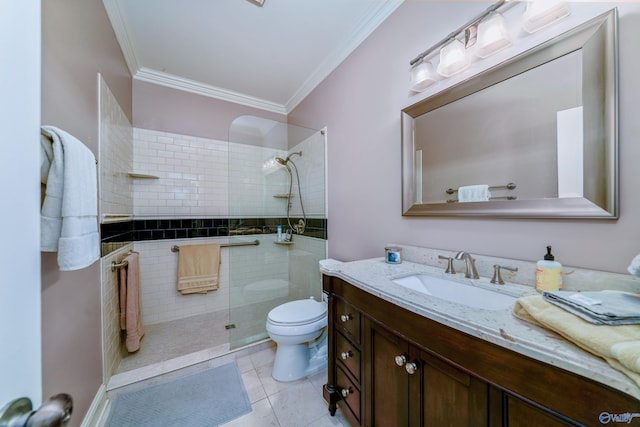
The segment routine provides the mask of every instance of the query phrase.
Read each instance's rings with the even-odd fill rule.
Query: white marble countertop
[[[407,289],[391,281],[410,274],[423,273],[491,289],[517,297],[537,293],[532,287],[516,284],[495,285],[490,283],[488,278],[482,277],[476,280],[465,279],[463,272],[453,275],[445,274],[442,268],[404,261],[400,264],[389,264],[384,262],[384,258],[369,259],[321,266],[320,271],[325,275],[338,277],[367,292],[406,309],[450,327],[532,358],[600,382],[640,399],[640,388],[630,379],[622,373],[612,368],[603,360],[579,348],[553,332],[528,323],[517,318],[512,313],[511,308],[500,310],[487,310],[474,308],[440,299]]]

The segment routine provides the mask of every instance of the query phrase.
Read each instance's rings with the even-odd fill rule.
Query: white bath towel
[[[458,202],[469,202],[488,201],[491,196],[488,185],[471,185],[469,186],[462,186],[458,188]]]
[[[64,271],[81,269],[90,265],[98,259],[100,252],[97,213],[97,174],[95,156],[84,144],[68,133],[52,126],[42,126],[41,131],[41,142],[43,158],[41,162],[41,181],[47,166],[45,196],[41,212],[41,250],[47,252],[58,252],[58,262],[60,269]]]

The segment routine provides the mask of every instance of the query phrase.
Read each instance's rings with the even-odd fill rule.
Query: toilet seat
[[[285,326],[297,326],[310,324],[327,317],[327,307],[326,303],[316,301],[313,299],[298,300],[285,303],[271,310],[268,315],[268,321],[274,325]]]

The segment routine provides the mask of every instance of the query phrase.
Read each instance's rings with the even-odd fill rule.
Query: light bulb
[[[440,51],[440,62],[437,69],[439,74],[445,77],[449,77],[462,71],[469,67],[470,60],[466,52],[464,44],[460,41],[455,39],[442,47]]]
[[[412,67],[410,72],[411,78],[411,90],[416,92],[420,92],[424,90],[436,82],[434,69],[431,63],[427,61],[421,60]]]
[[[529,33],[533,33],[540,30],[565,17],[570,14],[570,7],[568,3],[564,1],[552,0],[534,0],[527,3],[523,17],[522,28]]]
[[[478,28],[478,38],[475,49],[475,54],[481,58],[485,58],[506,48],[511,46],[511,42],[508,31],[506,19],[500,13],[494,12],[479,23]]]

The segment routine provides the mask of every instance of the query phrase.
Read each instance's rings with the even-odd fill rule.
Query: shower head
[[[287,164],[290,160],[293,155],[303,156],[301,151],[299,152],[294,152],[289,155],[285,158],[284,159],[280,157],[275,157],[275,161],[281,165],[286,166]]]

